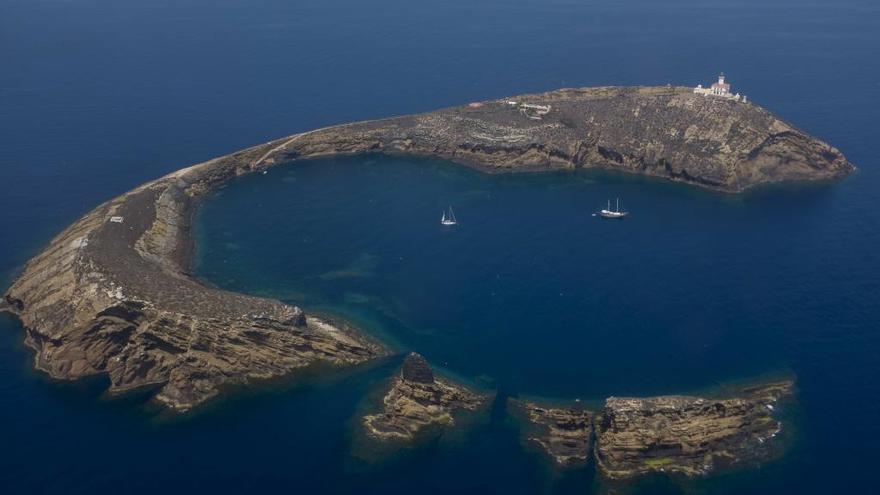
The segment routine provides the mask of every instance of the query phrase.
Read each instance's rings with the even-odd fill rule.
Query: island
[[[337,154],[388,153],[438,157],[487,171],[571,170],[596,167],[655,176],[726,192],[739,192],[758,185],[788,181],[813,181],[840,178],[855,169],[837,149],[793,127],[757,105],[737,99],[711,97],[683,87],[604,87],[560,90],[473,103],[427,113],[329,127],[286,137],[185,168],[143,185],[98,206],[55,237],[45,249],[28,262],[4,296],[0,308],[17,315],[26,331],[25,342],[35,350],[35,366],[54,378],[68,380],[97,375],[108,377],[110,394],[139,389],[153,390],[157,402],[177,412],[192,409],[228,388],[289,375],[313,366],[353,366],[388,354],[384,346],[336,317],[305,314],[302,309],[274,300],[219,290],[196,279],[190,272],[193,245],[191,219],[201,197],[235,177],[298,160]],[[629,469],[600,444],[602,463],[611,472]]]
[[[369,435],[380,440],[411,440],[433,427],[437,429],[454,425],[454,413],[462,411],[473,411],[487,403],[487,395],[477,393],[461,385],[435,377],[432,369],[425,359],[417,353],[408,353],[399,372],[392,380],[383,400],[383,411],[364,416],[363,425]]]
[[[774,458],[780,450],[780,446],[771,441],[784,427],[776,415],[778,402],[793,395],[793,383],[790,379],[742,387],[727,397],[663,396],[641,398],[631,397],[610,397],[600,412],[589,412],[579,405],[569,406],[545,406],[529,401],[521,401],[516,405],[527,412],[529,421],[539,429],[527,437],[538,444],[557,464],[566,465],[586,461],[592,455],[598,472],[605,478],[613,480],[628,479],[654,473],[677,474],[690,477],[707,475],[727,468],[756,464]]]

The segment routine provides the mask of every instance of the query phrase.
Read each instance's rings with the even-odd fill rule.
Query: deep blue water
[[[799,386],[793,445],[783,459],[757,469],[688,484],[649,479],[645,493],[807,493],[870,492],[876,484],[880,375],[878,194],[880,181],[875,145],[880,109],[880,5],[871,0],[619,1],[508,0],[462,1],[82,1],[0,0],[0,206],[5,224],[0,240],[0,285],[6,286],[23,263],[59,230],[104,200],[182,166],[291,133],[340,122],[422,111],[469,101],[567,86],[707,83],[722,69],[749,98],[840,148],[860,171],[836,185],[779,187],[732,198],[653,180],[606,174],[487,176],[439,161],[361,157],[294,164],[232,184],[207,203],[199,218],[199,273],[214,284],[292,301],[318,311],[340,312],[402,349],[416,349],[452,374],[509,393],[583,398],[696,390],[764,374],[793,373]],[[438,442],[378,459],[357,437],[356,417],[398,362],[388,361],[319,380],[245,393],[181,421],[158,418],[140,398],[102,399],[100,382],[56,383],[33,371],[19,324],[0,315],[0,485],[6,493],[46,493],[271,490],[357,493],[586,492],[598,490],[591,469],[555,473],[538,454],[520,446],[517,427],[501,409]],[[624,223],[599,222],[588,213],[617,195],[634,214]],[[462,222],[458,229],[441,231],[435,217],[451,202]]]

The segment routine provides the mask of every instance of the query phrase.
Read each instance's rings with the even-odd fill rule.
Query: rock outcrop
[[[455,411],[476,410],[486,402],[487,397],[476,393],[463,386],[435,377],[429,365],[421,355],[411,352],[405,359],[400,372],[392,379],[390,387],[383,400],[383,412],[364,416],[363,425],[369,435],[380,440],[412,440],[420,433],[431,427],[447,427],[453,424]]]
[[[673,473],[688,476],[705,475],[724,468],[771,459],[780,451],[780,445],[773,440],[782,429],[782,423],[774,417],[775,405],[778,400],[791,394],[793,385],[789,380],[744,388],[736,392],[735,397],[722,399],[685,396],[665,396],[642,398],[609,398],[600,412],[594,413],[579,407],[547,407],[531,402],[513,401],[525,413],[532,426],[528,438],[538,444],[561,466],[577,464],[587,461],[591,454],[601,475],[610,479],[626,479],[653,473]]]
[[[689,476],[704,475],[725,467],[759,461],[771,457],[777,447],[771,440],[781,431],[782,423],[773,417],[774,402],[792,392],[792,382],[780,382],[744,390],[735,398],[713,399],[684,396],[667,396],[648,398],[609,398],[595,425],[596,436],[595,457],[598,471],[608,478],[626,478],[656,472],[677,473]]]
[[[593,417],[594,413],[582,408],[546,407],[533,402],[523,401],[514,401],[515,406],[524,412],[534,429],[528,436],[528,440],[535,442],[558,464],[563,466],[578,465],[586,462],[590,455],[593,430]]]
[[[838,150],[799,131],[756,105],[694,96],[688,87],[571,89],[472,104],[424,114],[329,127],[284,138],[180,170],[102,204],[55,237],[41,253],[30,261],[5,295],[1,309],[18,315],[27,330],[26,342],[36,350],[36,366],[56,378],[67,379],[106,373],[113,393],[146,386],[158,386],[157,400],[173,409],[186,410],[217,394],[221,386],[283,375],[314,363],[355,364],[383,354],[381,347],[347,326],[304,314],[300,309],[271,300],[216,290],[193,279],[188,270],[192,246],[190,219],[200,197],[234,177],[294,160],[328,155],[379,152],[441,157],[488,171],[550,170],[601,167],[652,175],[734,193],[759,184],[793,180],[822,180],[840,177],[854,169]]]

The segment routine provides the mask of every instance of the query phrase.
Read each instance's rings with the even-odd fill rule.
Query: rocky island
[[[733,397],[717,398],[686,396],[663,396],[643,398],[609,398],[599,413],[591,413],[579,407],[544,407],[534,403],[523,403],[532,423],[542,427],[537,435],[531,436],[557,463],[564,465],[588,458],[591,449],[599,473],[608,479],[626,479],[652,473],[673,473],[689,476],[705,475],[726,467],[763,461],[773,457],[779,448],[771,440],[782,430],[782,423],[773,416],[777,401],[792,394],[793,383],[789,380],[742,388]]]
[[[426,360],[418,353],[409,353],[405,359],[400,372],[393,378],[383,401],[383,411],[363,417],[363,424],[368,434],[380,440],[412,440],[419,433],[431,427],[440,427],[451,426],[454,422],[453,413],[463,410],[474,410],[485,404],[487,397],[476,393],[463,386],[436,377]]]
[[[219,290],[196,280],[189,272],[192,247],[191,218],[200,198],[235,177],[296,160],[336,154],[399,153],[440,157],[487,171],[564,170],[598,167],[651,175],[723,191],[738,192],[763,183],[835,179],[854,169],[837,149],[802,132],[752,103],[702,97],[683,87],[604,87],[562,90],[470,104],[423,114],[335,126],[297,134],[179,170],[103,203],[55,237],[43,251],[30,260],[4,296],[0,309],[16,314],[26,329],[26,343],[36,351],[35,366],[55,378],[71,380],[92,375],[107,375],[112,394],[143,387],[155,388],[158,402],[174,410],[187,410],[217,395],[223,387],[283,376],[316,364],[353,365],[385,354],[383,347],[345,323],[304,313],[301,309],[278,301]],[[599,442],[603,465],[610,472],[630,469],[610,446]]]

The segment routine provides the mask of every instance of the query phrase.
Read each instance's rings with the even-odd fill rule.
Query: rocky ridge
[[[54,378],[70,380],[103,373],[110,379],[109,393],[154,386],[158,402],[178,412],[187,410],[217,395],[225,385],[241,385],[284,375],[321,362],[333,365],[357,364],[385,354],[383,347],[336,320],[307,315],[299,308],[273,300],[219,290],[201,283],[188,275],[192,189],[206,186],[201,172],[163,178],[103,204],[57,236],[43,252],[30,261],[4,298],[6,309],[18,315],[26,329],[26,343],[36,350],[35,365]]]
[[[787,181],[827,180],[842,177],[855,169],[837,149],[804,133],[755,104],[695,96],[689,87],[604,87],[560,90],[478,103],[422,114],[340,126],[295,136],[284,142],[265,163],[326,154],[375,152],[411,154],[440,157],[489,171],[568,169],[600,167],[653,176],[729,192],[740,192],[757,185]],[[527,105],[549,108],[538,116],[527,112]]]

